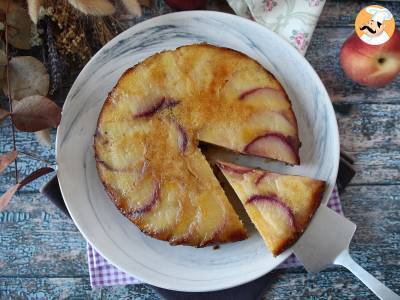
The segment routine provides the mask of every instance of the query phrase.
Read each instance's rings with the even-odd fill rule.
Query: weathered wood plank
[[[339,55],[341,47],[348,36],[352,34],[353,29],[349,27],[339,28],[325,28],[317,27],[315,31],[309,48],[305,57],[315,69],[325,85],[330,96],[334,102],[339,102],[352,103],[356,102],[369,103],[400,103],[400,76],[392,83],[383,88],[370,88],[361,86],[351,81],[344,73],[339,62]]]
[[[91,290],[90,284],[88,278],[45,278],[47,277],[39,278],[14,278],[0,277],[0,299],[35,299],[33,300],[45,299],[101,299],[101,290]]]
[[[371,152],[376,149],[397,150],[400,146],[400,105],[381,105],[348,104],[349,105],[337,105],[337,118],[339,127],[339,131],[343,150],[352,152],[367,151]]]
[[[159,295],[151,288],[146,284],[136,284],[138,285],[118,286],[102,288],[101,297],[102,300],[113,300],[117,299],[126,300],[132,299],[143,300],[156,300],[161,299]]]
[[[320,274],[308,274],[298,267],[299,273],[291,270],[273,272],[268,278],[272,278],[266,282],[267,289],[262,299],[355,299],[377,299],[375,295],[348,271],[341,267],[335,267],[319,273]],[[400,276],[398,267],[387,268],[389,267],[382,267],[380,271],[368,269],[370,272],[389,287],[399,294],[400,288],[397,279]]]
[[[392,184],[400,184],[400,149],[394,150],[388,150],[383,148],[381,149],[363,150],[356,152],[349,152],[355,159],[354,167],[356,171],[356,175],[353,179],[350,184],[364,185],[367,184],[381,184],[385,185]]]
[[[49,201],[36,193],[23,193],[13,199],[6,211],[0,212],[0,276],[56,276],[60,277],[67,276],[87,276],[88,272],[86,250],[86,243],[71,219],[67,218]]]
[[[354,27],[354,22],[357,15],[359,11],[369,5],[373,4],[377,4],[385,7],[390,10],[395,17],[395,19],[397,15],[396,23],[400,25],[399,15],[400,17],[400,4],[395,2],[385,1],[376,1],[372,3],[370,1],[338,0],[327,0],[325,4],[324,8],[319,20],[318,25],[320,27],[339,27],[343,26]]]
[[[337,114],[341,143],[341,149],[353,155],[355,159],[355,168],[357,172],[351,184],[392,184],[400,182],[400,121],[400,105],[386,104],[382,105],[360,104],[343,104],[337,106]]]

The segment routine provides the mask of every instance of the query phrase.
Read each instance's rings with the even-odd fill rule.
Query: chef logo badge
[[[359,38],[364,42],[371,45],[378,45],[382,44],[386,42],[390,39],[394,32],[395,28],[395,21],[393,16],[389,10],[384,7],[377,5],[371,5],[361,10],[357,16],[355,23],[356,32]]]

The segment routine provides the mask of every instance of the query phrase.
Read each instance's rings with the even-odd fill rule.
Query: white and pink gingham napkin
[[[254,20],[280,35],[285,39],[301,53],[304,55],[306,51],[325,2],[325,0],[287,0],[283,1],[279,0],[226,0],[237,15]],[[99,287],[117,285],[135,284],[140,282],[139,281],[120,270],[111,264],[105,259],[89,244],[87,246],[90,281],[92,287]],[[342,209],[336,186],[328,203],[328,206],[337,212],[342,214]],[[302,266],[293,254],[288,259],[281,264],[278,268],[288,268]]]
[[[304,55],[307,49],[318,20],[326,0],[237,0],[226,0],[237,15],[254,20],[260,24],[275,32],[285,39],[301,53]]]
[[[140,283],[140,281],[118,269],[110,263],[104,258],[103,258],[89,243],[87,247],[88,251],[88,259],[90,279],[91,286],[94,288],[107,286],[133,284]],[[337,188],[335,187],[328,203],[328,207],[341,214],[342,214],[342,209],[340,199],[338,193]],[[302,266],[301,264],[294,255],[292,255],[280,265],[277,267],[281,269]]]

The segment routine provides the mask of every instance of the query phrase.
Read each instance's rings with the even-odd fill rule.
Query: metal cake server
[[[400,296],[396,294],[355,262],[351,257],[349,253],[349,245],[356,229],[356,225],[354,223],[325,206],[321,206],[313,218],[307,229],[302,236],[293,247],[294,252],[297,257],[302,263],[308,272],[316,273],[333,264],[344,266],[362,281],[375,295],[381,299],[388,300],[400,299]]]

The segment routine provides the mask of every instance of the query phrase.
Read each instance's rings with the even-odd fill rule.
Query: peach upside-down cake
[[[299,176],[284,175],[272,172],[240,166],[230,163],[220,161],[216,163],[240,199],[247,213],[261,235],[268,247],[274,255],[278,255],[296,241],[308,225],[317,208],[319,207],[325,186],[325,182],[307,177]]]
[[[245,239],[247,235],[245,228],[232,207],[208,163],[197,146],[199,141],[210,143],[241,153],[265,157],[295,165],[300,164],[297,122],[287,95],[277,80],[256,61],[234,50],[203,44],[180,47],[172,51],[166,51],[153,55],[125,72],[107,98],[99,116],[94,144],[98,172],[105,189],[119,210],[145,233],[158,239],[168,241],[172,244],[182,244],[200,247],[214,243],[230,242]]]

